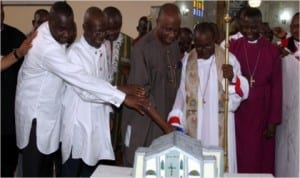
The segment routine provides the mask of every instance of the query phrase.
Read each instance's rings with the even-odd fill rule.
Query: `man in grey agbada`
[[[146,91],[149,95],[150,104],[158,111],[162,118],[166,119],[168,114],[172,107],[180,80],[181,65],[180,60],[180,51],[176,40],[180,29],[180,25],[181,21],[180,16],[180,11],[176,5],[168,3],[163,5],[160,9],[157,21],[157,26],[150,32],[145,35],[139,42],[135,44],[134,48],[131,54],[131,67],[128,80],[128,84],[138,84],[144,86]],[[147,116],[143,116],[136,112],[125,108],[123,113],[122,122],[123,152],[123,162],[125,166],[132,166],[135,152],[138,147],[149,146],[154,139],[162,135],[163,135],[163,130],[153,121]]]

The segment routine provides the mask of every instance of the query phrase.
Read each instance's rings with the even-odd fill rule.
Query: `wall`
[[[123,32],[134,38],[138,35],[136,29],[137,24],[140,17],[146,15],[147,17],[150,13],[151,6],[159,6],[167,2],[175,2],[171,0],[169,1],[115,1],[67,1],[72,7],[75,15],[75,19],[77,26],[78,34],[81,35],[82,33],[82,29],[83,15],[86,9],[91,6],[96,6],[102,9],[108,6],[114,6],[120,9],[123,16],[123,23],[122,32]],[[33,15],[34,11],[40,8],[44,8],[50,11],[50,5],[46,5],[40,6],[36,5],[20,6],[12,6],[8,5],[4,7],[5,17],[4,22],[17,28],[26,34],[32,29],[32,23]]]
[[[260,8],[263,14],[263,21],[268,22],[271,28],[274,27],[279,26],[283,27],[286,31],[289,31],[289,27],[291,20],[292,16],[297,12],[299,12],[300,4],[300,2],[295,0],[293,1],[262,1]],[[282,23],[281,18],[281,17],[284,13],[285,15],[287,20],[286,23]]]

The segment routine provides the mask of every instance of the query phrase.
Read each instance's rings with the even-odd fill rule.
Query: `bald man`
[[[180,11],[176,5],[167,3],[161,6],[157,20],[157,25],[153,30],[148,33],[136,43],[131,54],[131,68],[128,80],[128,84],[138,84],[144,86],[146,91],[149,95],[149,99],[152,105],[165,120],[173,105],[180,80],[181,65],[180,60],[180,52],[176,38],[179,34],[181,21],[180,16]],[[154,139],[162,135],[163,135],[163,130],[153,121],[147,116],[143,116],[136,112],[125,107],[123,114],[122,121],[122,131],[124,151],[123,162],[125,166],[133,166],[134,154],[138,147],[149,146]]]
[[[111,110],[110,104],[100,104],[89,102],[84,100],[76,93],[77,89],[73,86],[67,84],[63,101],[63,107],[65,108],[62,117],[62,128],[61,132],[62,152],[62,158],[63,162],[62,173],[62,177],[89,177],[93,172],[98,161],[102,159],[108,160],[106,159],[114,160],[114,154],[111,142],[109,123],[109,113]],[[104,80],[109,81],[109,74],[107,50],[104,44],[107,27],[107,20],[105,17],[103,12],[97,7],[91,7],[86,10],[84,17],[83,28],[84,32],[81,38],[70,47],[67,53],[69,60],[76,65],[83,67],[86,72]]]
[[[72,36],[74,25],[74,15],[71,6],[65,2],[60,1],[53,4],[51,8],[48,22],[44,23],[37,29],[38,33],[37,37],[33,41],[33,46],[27,54],[19,72],[18,79],[15,105],[17,146],[22,149],[23,161],[23,176],[30,177],[49,177],[53,176],[52,172],[53,166],[52,162],[53,158],[53,153],[57,151],[59,147],[60,137],[61,117],[63,109],[62,104],[62,99],[64,98],[65,82],[77,87],[76,93],[85,100],[96,103],[107,103],[112,104],[118,107],[123,103],[133,108],[143,108],[144,103],[136,96],[129,95],[119,90],[108,82],[100,78],[93,76],[94,73],[86,72],[83,66],[79,66],[69,61],[66,55],[66,45]],[[90,29],[95,36],[95,40],[100,41],[103,34],[98,28],[94,29]],[[137,89],[138,94],[144,92],[139,90]]]

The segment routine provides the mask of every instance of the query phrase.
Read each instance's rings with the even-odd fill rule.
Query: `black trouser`
[[[90,177],[95,170],[97,166],[98,165],[92,166],[90,166],[86,164],[81,160],[83,159],[72,159],[70,155],[70,158],[62,165],[62,169],[61,176],[64,177]]]
[[[42,154],[38,149],[37,147],[36,128],[36,120],[34,119],[32,123],[32,127],[30,133],[29,143],[25,148],[21,150],[21,152],[23,156],[23,176],[26,177],[53,177],[54,173],[53,171],[55,159],[59,159],[60,151],[59,154],[55,152],[49,155]],[[60,168],[56,168],[56,173],[60,172]]]
[[[19,151],[16,145],[16,136],[14,135],[9,135],[1,134],[1,175],[0,177],[14,177],[14,173],[16,169],[18,158]]]

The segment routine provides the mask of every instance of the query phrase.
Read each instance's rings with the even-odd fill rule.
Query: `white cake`
[[[136,151],[135,156],[133,175],[134,178],[187,178],[222,177],[224,173],[224,156],[223,149],[219,147],[211,147],[207,148],[202,146],[200,141],[195,139],[180,132],[174,132],[155,139],[149,148],[141,147]]]

